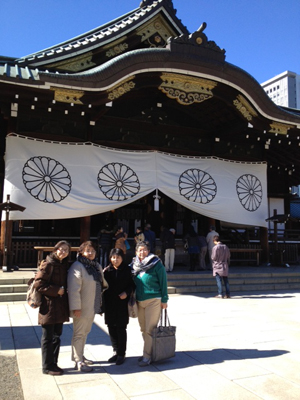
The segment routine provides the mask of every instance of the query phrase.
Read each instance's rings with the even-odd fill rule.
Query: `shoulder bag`
[[[34,309],[39,308],[42,303],[42,294],[34,287],[35,281],[35,277],[33,277],[27,282],[28,286],[26,297],[26,300],[29,306]],[[53,270],[53,264],[51,267],[51,273],[49,277],[48,282],[50,281]]]

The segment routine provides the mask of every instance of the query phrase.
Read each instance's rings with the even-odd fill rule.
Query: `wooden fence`
[[[12,245],[12,253],[10,257],[11,261],[10,262],[13,266],[17,266],[22,268],[29,267],[36,267],[37,263],[38,253],[34,248],[36,246],[47,246],[52,247],[56,244],[58,240],[49,240],[21,241],[13,240]],[[67,241],[73,246],[78,246],[78,241]]]
[[[12,252],[9,256],[9,264],[24,268],[25,267],[35,267],[37,264],[37,251],[33,248],[36,246],[53,246],[57,243],[57,239],[45,239],[29,241],[31,240],[21,240],[13,239],[12,246]],[[278,249],[282,254],[283,263],[294,264],[299,262],[300,243],[278,243]],[[245,253],[240,252],[232,255],[232,260],[237,258],[241,265],[247,264],[248,260],[253,260],[253,264],[256,260],[258,255],[254,252],[247,252],[247,249],[259,249],[261,245],[255,244],[237,244],[231,243],[227,245],[232,248],[242,248],[246,249]],[[175,262],[184,265],[188,263],[188,254],[184,252],[182,240],[178,240],[176,250],[176,258]],[[274,253],[275,247],[274,243],[270,243],[269,250],[270,248],[270,261],[272,261],[272,256]],[[79,246],[79,240],[69,240],[67,239],[72,246]],[[158,242],[157,250],[160,248],[159,241]],[[131,251],[134,252],[133,246]]]

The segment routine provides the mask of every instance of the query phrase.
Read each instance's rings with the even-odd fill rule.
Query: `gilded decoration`
[[[54,96],[54,100],[59,101],[57,102],[62,102],[72,104],[70,103],[77,104],[83,104],[81,100],[80,100],[83,95],[84,95],[84,91],[73,90],[61,88],[56,88],[52,87],[51,90],[55,91]]]
[[[114,87],[109,91],[108,92],[108,98],[111,102],[112,101],[120,97],[130,91],[135,87],[135,82],[134,84],[133,79],[136,77],[134,76],[133,76],[122,82],[121,84],[117,85]]]
[[[248,121],[252,121],[253,117],[256,117],[257,115],[256,111],[254,109],[250,104],[243,96],[240,95],[239,94],[235,100],[233,100],[233,103],[237,109]]]
[[[159,87],[159,91],[160,90],[167,95],[170,99],[176,99],[179,104],[184,105],[190,105],[194,103],[200,103],[213,97],[212,89],[213,89],[217,86],[216,82],[208,80],[184,75],[165,73],[161,75],[162,83]]]
[[[287,135],[289,129],[293,128],[293,126],[291,125],[284,124],[276,122],[272,122],[270,125],[270,128],[272,128],[268,131],[271,133]]]
[[[191,34],[183,34],[179,36],[175,36],[173,35],[169,37],[167,43],[168,43],[168,47],[173,48],[178,48],[178,46],[185,45],[191,46],[195,51],[203,52],[209,50],[211,58],[217,59],[223,61],[225,60],[225,50],[220,48],[214,41],[210,41],[207,37],[203,32],[206,29],[207,25],[204,21],[203,23],[199,28],[199,29]]]
[[[166,25],[163,19],[159,15],[155,19],[150,21],[148,25],[143,25],[141,28],[137,29],[137,35],[141,37],[141,42],[146,42],[152,47],[164,47],[166,43],[168,38],[175,35],[175,33],[170,27]]]
[[[84,54],[84,55],[73,58],[72,57],[72,61],[69,61],[56,63],[49,65],[49,69],[50,67],[54,67],[58,69],[67,71],[76,72],[82,71],[95,66],[96,65],[92,60],[93,55],[92,52],[91,52]]]
[[[127,43],[121,43],[111,48],[106,52],[106,56],[110,58],[118,55],[122,53],[128,49],[128,47],[129,47]]]

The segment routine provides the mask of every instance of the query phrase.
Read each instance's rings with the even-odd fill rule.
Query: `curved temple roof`
[[[274,136],[279,134],[286,138],[290,135],[296,141],[300,133],[300,113],[278,107],[271,101],[257,81],[245,71],[225,61],[225,50],[219,48],[216,43],[208,39],[204,32],[206,26],[204,22],[197,31],[190,34],[177,16],[171,0],[143,0],[138,8],[110,22],[77,37],[25,57],[14,59],[6,58],[0,59],[0,90],[2,85],[6,93],[25,90],[29,93],[38,93],[39,98],[44,97],[46,109],[52,98],[60,102],[72,102],[66,94],[61,101],[60,92],[66,91],[80,97],[76,104],[83,107],[93,104],[98,107],[96,115],[104,115],[103,107],[113,98],[116,104],[125,92],[132,101],[140,102],[143,91],[153,89],[155,93],[163,93],[170,99],[170,93],[176,85],[184,96],[191,96],[191,88],[196,88],[196,97],[202,97],[201,104],[194,110],[193,118],[197,117],[201,127],[212,125],[208,132],[230,129],[232,138],[236,138],[232,132],[244,132],[245,126],[250,125],[262,133],[269,132]],[[293,148],[294,154],[289,156],[292,164],[298,161],[298,148]],[[290,152],[289,140],[286,140],[286,156],[282,151],[282,157],[286,158]],[[119,84],[123,92],[114,97]],[[271,139],[267,139],[265,145],[267,150]],[[214,100],[203,102],[203,98],[210,98]],[[192,115],[185,106],[184,113]],[[277,156],[273,154],[272,159],[276,160]]]

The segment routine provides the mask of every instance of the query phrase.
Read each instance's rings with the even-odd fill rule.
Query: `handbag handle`
[[[159,326],[170,326],[170,323],[169,318],[167,313],[167,309],[163,309],[161,312],[159,324]]]

